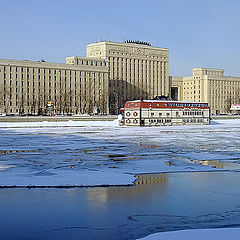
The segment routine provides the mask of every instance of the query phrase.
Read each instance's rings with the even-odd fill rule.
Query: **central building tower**
[[[148,43],[136,41],[128,41],[121,43],[104,41],[87,45],[87,57],[92,58],[100,58],[109,61],[109,101],[110,113],[116,114],[118,108],[122,107],[127,100],[144,99],[150,99],[156,96],[165,95],[169,95],[169,78],[168,74],[169,64],[169,50],[166,48],[153,47]]]

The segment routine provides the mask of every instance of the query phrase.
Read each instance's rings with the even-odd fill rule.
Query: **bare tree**
[[[59,83],[56,85],[56,93],[55,108],[55,112],[58,114],[62,114],[62,90]]]
[[[39,95],[35,105],[37,108],[37,114],[40,115],[46,114],[47,110],[48,97],[46,93],[47,92],[43,90],[45,89],[41,89],[41,92],[40,90]]]
[[[231,96],[229,97],[225,100],[225,110],[224,108],[225,112],[230,112],[231,104],[232,106],[232,100]]]
[[[30,111],[31,114],[35,114],[36,112],[36,99],[32,97],[29,101],[29,105]]]
[[[235,96],[234,103],[240,104],[240,88],[238,88],[235,92]]]
[[[0,90],[0,110],[1,108],[3,113],[5,107],[4,104],[5,106],[4,95],[4,90],[2,87]]]
[[[62,96],[62,103],[61,103],[63,107],[63,113],[68,114],[72,113],[71,112],[72,100],[72,96],[73,98],[71,90],[68,90],[64,91],[64,92]]]

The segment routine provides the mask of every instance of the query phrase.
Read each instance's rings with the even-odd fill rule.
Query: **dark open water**
[[[0,189],[0,239],[44,240],[75,239],[133,239],[140,238],[155,232],[182,229],[195,228],[240,227],[240,172],[209,172],[207,173],[176,173],[144,176],[138,178],[136,186],[128,187],[108,187],[56,189],[57,188],[33,189],[20,188],[10,189]]]

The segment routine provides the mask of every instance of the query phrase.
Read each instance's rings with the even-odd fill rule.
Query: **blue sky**
[[[239,58],[240,54],[240,1],[236,0],[131,0],[70,0],[66,1],[58,0],[0,0],[0,27],[1,31],[0,40],[0,58],[21,59],[38,60],[43,59],[53,62],[65,62],[65,57],[76,55],[85,57],[85,48],[86,44],[104,40],[121,42],[127,39],[135,40],[148,41],[154,46],[169,48],[170,65],[169,74],[183,76],[190,75],[193,67],[208,67],[223,68],[226,75],[240,76]]]

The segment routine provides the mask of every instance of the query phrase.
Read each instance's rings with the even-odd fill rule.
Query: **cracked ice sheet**
[[[69,185],[73,186],[102,185],[115,185],[130,184],[135,180],[134,175],[143,173],[194,171],[217,171],[210,166],[203,166],[190,160],[222,160],[232,162],[239,162],[240,154],[240,120],[223,120],[219,121],[212,121],[211,125],[170,126],[162,127],[119,127],[116,121],[101,121],[97,122],[81,121],[58,122],[24,123],[0,123],[0,186],[62,186]]]

